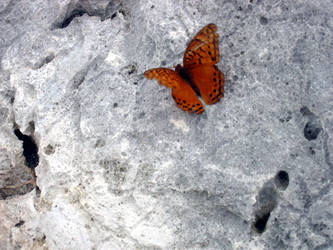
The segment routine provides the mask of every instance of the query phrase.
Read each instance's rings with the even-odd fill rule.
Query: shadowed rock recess
[[[333,4],[331,0],[314,1],[310,0],[298,1],[249,0],[241,1],[215,0],[210,1],[74,0],[33,1],[7,0],[0,3],[0,247],[6,249],[329,249],[333,244],[333,222],[332,218],[333,196],[333,73]],[[215,105],[206,105],[203,115],[190,115],[177,107],[168,89],[143,77],[143,71],[158,67],[171,67],[181,63],[189,41],[201,27],[213,22],[218,26],[220,57],[218,67],[225,75],[225,96]],[[31,185],[16,189],[11,188],[31,180],[36,180],[36,192]]]
[[[22,132],[17,128],[15,128],[14,130],[14,134],[18,137],[17,138],[23,142],[23,155],[25,158],[25,160],[26,166],[32,169],[36,168],[38,165],[39,161],[38,148],[33,138],[30,136],[22,134]]]

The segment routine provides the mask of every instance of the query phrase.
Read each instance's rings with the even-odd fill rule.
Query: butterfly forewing
[[[201,29],[192,40],[186,50],[183,59],[183,63],[185,67],[190,66],[199,66],[204,64],[208,64],[212,65],[216,64],[219,60],[219,53],[218,40],[219,36],[216,32],[217,28],[215,24],[209,24]]]

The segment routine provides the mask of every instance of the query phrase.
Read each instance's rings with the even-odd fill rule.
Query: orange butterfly
[[[209,24],[198,32],[190,43],[185,52],[183,60],[184,67],[178,64],[174,70],[167,68],[156,68],[148,70],[144,74],[145,78],[151,79],[156,78],[159,83],[172,89],[172,96],[178,107],[185,111],[198,114],[204,113],[204,108],[202,103],[197,96],[201,96],[207,105],[216,103],[223,97],[224,87],[224,75],[215,64],[217,64],[220,56],[219,53],[217,28],[215,24]]]

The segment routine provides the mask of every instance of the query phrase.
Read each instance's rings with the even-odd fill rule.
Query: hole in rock
[[[255,221],[253,222],[253,226],[255,230],[259,233],[263,233],[266,229],[266,226],[271,213],[276,206],[277,202],[277,192],[274,187],[270,184],[268,185],[266,184],[260,191],[257,197],[255,214]]]
[[[320,125],[310,121],[305,125],[304,130],[304,136],[308,141],[313,140],[317,139],[317,138],[319,134],[322,129]]]
[[[26,221],[20,220],[16,225],[15,223],[15,227],[19,227],[23,225],[25,222]]]
[[[265,214],[264,214],[261,216],[257,216],[255,221],[254,223],[254,227],[257,231],[259,233],[263,233],[265,231],[268,220],[270,216],[270,212]]]
[[[23,155],[25,158],[26,162],[26,166],[32,169],[33,169],[38,166],[39,161],[38,148],[34,140],[31,136],[25,135],[17,128],[14,129],[14,134],[16,135],[19,140],[23,141]]]
[[[282,170],[278,172],[275,177],[275,181],[278,187],[282,189],[283,190],[284,190],[288,187],[289,183],[289,176],[287,172]]]

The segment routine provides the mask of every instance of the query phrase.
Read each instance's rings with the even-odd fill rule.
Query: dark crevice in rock
[[[39,198],[40,198],[41,191],[39,187],[38,187],[36,183],[35,187],[36,193],[36,197]]]
[[[116,1],[110,1],[110,2],[107,7],[106,6],[105,12],[103,16],[101,16],[101,21],[104,21],[106,19],[113,19],[118,16],[118,12],[121,12],[122,4],[120,0]]]
[[[33,69],[39,69],[43,67],[45,65],[51,62],[55,57],[54,53],[50,53],[50,54],[43,58],[38,62],[34,65],[33,64]]]
[[[38,149],[37,145],[34,140],[32,136],[29,136],[24,134],[20,131],[18,127],[15,126],[14,130],[14,134],[16,135],[19,140],[23,141],[23,155],[25,158],[25,160],[26,166],[32,169],[34,169],[39,164],[39,160]]]
[[[25,222],[26,221],[20,220],[16,225],[15,223],[15,227],[21,227]]]
[[[35,189],[36,191],[36,196],[39,197],[40,191],[36,183],[36,178],[35,168],[38,166],[39,162],[38,147],[32,136],[27,135],[22,133],[17,125],[14,121],[13,132],[19,140],[23,141],[23,155],[25,159],[25,165],[29,168],[23,168],[22,171],[18,170],[21,165],[13,166],[14,176],[8,178],[9,181],[4,186],[0,188],[0,199],[6,199],[13,196],[19,195],[23,195]],[[35,128],[34,123],[32,120],[29,124],[29,130],[32,135]],[[19,222],[15,227],[20,227],[24,223]]]
[[[270,212],[269,212],[267,213],[266,213],[256,217],[254,224],[254,228],[259,232],[257,233],[263,233],[265,231],[266,227],[266,225],[270,216]]]
[[[255,219],[253,223],[253,227],[255,231],[261,234],[265,231],[268,222],[271,214],[277,205],[278,201],[278,190],[284,191],[288,187],[289,183],[289,175],[286,171],[282,170],[276,174],[274,178],[265,183],[259,192],[258,196],[256,198],[256,202],[254,206],[255,207],[254,216],[255,214]]]
[[[79,17],[85,15],[83,14],[88,13],[83,10],[77,9],[75,9],[67,16],[66,17],[59,25],[59,26],[57,27],[62,29],[67,27],[72,21],[75,17]]]
[[[111,19],[115,18],[117,15],[117,13],[113,13],[111,16]]]
[[[88,66],[76,73],[71,81],[72,81],[72,89],[74,90],[79,88],[82,83],[83,83],[85,79],[87,74],[90,67],[91,66]]]
[[[274,187],[274,186],[269,183],[269,185],[266,184],[260,191],[256,202],[255,220],[253,224],[254,229],[259,233],[262,233],[266,230],[266,226],[271,213],[276,206],[277,202],[277,193]]]
[[[97,16],[101,18],[101,21],[105,21],[107,19],[112,19],[116,17],[120,13],[125,16],[127,12],[123,6],[122,2],[119,0],[109,1],[108,4],[104,4],[102,1],[100,5],[92,5],[87,2],[83,2],[69,3],[68,8],[66,15],[60,20],[58,20],[53,24],[51,29],[57,28],[61,29],[65,28],[70,25],[70,24],[76,17],[80,17],[86,14],[89,16]]]

